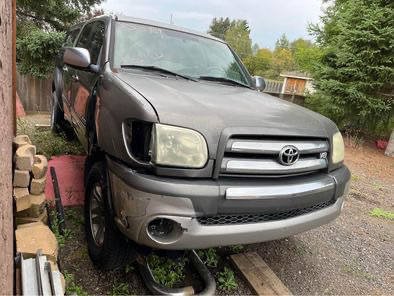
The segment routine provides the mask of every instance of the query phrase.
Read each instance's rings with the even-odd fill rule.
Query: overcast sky
[[[322,4],[321,0],[107,0],[101,6],[106,13],[112,12],[118,14],[154,20],[169,23],[172,14],[174,24],[199,31],[206,32],[213,17],[227,17],[241,19],[246,19],[249,23],[251,30],[251,36],[254,43],[258,43],[260,47],[266,47],[273,48],[277,40],[284,32],[290,40],[300,37],[309,38],[306,27],[309,22],[318,22]]]

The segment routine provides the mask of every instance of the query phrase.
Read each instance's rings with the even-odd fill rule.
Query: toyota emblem
[[[289,166],[292,165],[298,161],[299,157],[299,151],[296,147],[292,146],[286,146],[282,148],[279,154],[279,162],[283,165]]]

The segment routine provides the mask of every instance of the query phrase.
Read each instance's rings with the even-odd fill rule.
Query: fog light
[[[150,222],[146,228],[147,233],[150,238],[155,241],[162,244],[170,244],[178,240],[182,235],[184,230],[179,223],[173,220],[166,218],[156,218]]]
[[[173,231],[174,227],[174,221],[164,218],[159,218],[150,222],[148,226],[148,233],[157,238],[162,238],[167,236]]]

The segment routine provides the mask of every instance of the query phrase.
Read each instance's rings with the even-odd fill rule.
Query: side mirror
[[[81,70],[97,73],[99,69],[97,68],[100,68],[96,65],[91,64],[91,60],[89,51],[87,49],[78,47],[67,47],[64,52],[63,59],[64,63]]]
[[[259,91],[263,91],[264,90],[266,86],[265,79],[262,77],[258,76],[254,76],[253,79],[255,86]]]

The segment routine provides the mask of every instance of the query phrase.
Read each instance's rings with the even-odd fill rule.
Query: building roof
[[[305,80],[313,80],[313,78],[311,78],[309,73],[304,72],[300,71],[288,71],[290,72],[281,73],[280,75],[281,77],[294,78]]]

